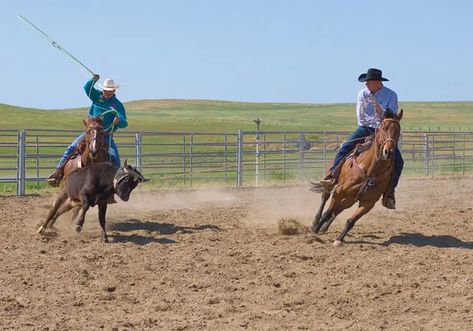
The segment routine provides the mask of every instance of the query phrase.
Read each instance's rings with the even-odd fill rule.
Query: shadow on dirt
[[[112,242],[117,243],[126,243],[128,242],[133,243],[139,245],[144,245],[152,243],[165,244],[174,244],[178,242],[176,241],[171,239],[165,238],[156,238],[152,236],[146,236],[134,234],[128,235],[117,234],[116,234],[109,235],[109,238],[112,238]]]
[[[400,235],[394,236],[389,239],[389,240],[382,243],[383,246],[389,246],[393,244],[412,245],[419,247],[431,246],[441,248],[458,248],[473,249],[473,242],[465,242],[452,236],[446,235],[434,236],[426,236],[420,233],[401,233]]]
[[[160,223],[145,221],[141,221],[137,219],[129,219],[122,222],[110,224],[108,228],[111,231],[129,232],[132,231],[146,231],[150,233],[150,236],[146,236],[135,234],[127,235],[117,234],[113,234],[114,241],[119,242],[132,242],[140,245],[144,245],[150,243],[171,244],[178,242],[174,240],[165,238],[156,238],[155,235],[169,235],[177,233],[192,233],[208,231],[215,232],[221,231],[221,228],[215,225],[208,224],[191,227],[180,226],[168,223]]]

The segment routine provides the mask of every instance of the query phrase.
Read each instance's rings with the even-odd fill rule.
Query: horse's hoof
[[[328,227],[327,223],[324,223],[321,227],[319,231],[321,232],[319,233],[326,233],[328,229]]]
[[[78,225],[76,225],[75,230],[75,231],[79,233],[80,231],[81,233],[82,227],[83,226]]]
[[[46,229],[43,225],[39,227],[37,231],[37,233],[43,235]]]
[[[314,233],[318,233],[317,226],[318,225],[313,223],[310,227],[310,231]]]
[[[339,247],[343,246],[343,242],[340,240],[335,240],[333,244],[334,247]]]

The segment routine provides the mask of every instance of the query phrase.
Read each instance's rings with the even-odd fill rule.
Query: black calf
[[[80,232],[84,223],[85,215],[89,208],[98,205],[98,212],[99,220],[102,230],[102,241],[108,242],[105,228],[107,204],[115,193],[124,201],[128,201],[131,192],[140,182],[147,181],[137,170],[125,161],[124,165],[118,169],[113,166],[110,162],[99,162],[85,168],[80,168],[72,172],[66,179],[64,185],[58,195],[45,221],[38,230],[38,233],[44,234],[46,228],[52,225],[58,217],[74,207],[81,206],[76,225],[76,231]]]

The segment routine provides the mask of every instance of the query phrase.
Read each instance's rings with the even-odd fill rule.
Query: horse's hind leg
[[[356,201],[355,199],[348,198],[344,198],[346,199],[341,200],[334,208],[332,215],[332,217],[322,224],[321,223],[320,232],[325,233],[336,217],[337,216],[344,210],[351,207]]]
[[[342,196],[335,191],[332,195],[332,199],[331,200],[328,208],[322,215],[320,221],[314,226],[313,224],[312,230],[313,232],[318,233],[324,224],[328,222],[329,223],[333,222],[333,221],[338,213],[334,213],[335,210],[336,212],[336,206],[340,203],[341,197]]]
[[[317,227],[321,219],[323,210],[328,199],[329,199],[330,195],[330,193],[324,191],[322,194],[321,199],[321,203],[319,208],[316,214],[312,223],[311,229],[315,232],[315,230]]]
[[[337,238],[334,243],[334,246],[341,246],[343,242],[344,238],[347,234],[353,227],[357,221],[358,220],[367,213],[374,207],[374,203],[369,203],[371,204],[360,206],[359,206],[355,212],[347,221],[344,228]]]
[[[41,224],[37,231],[39,234],[43,235],[48,225],[53,219],[55,215],[58,210],[66,200],[68,197],[67,193],[65,190],[61,190],[58,196],[54,202],[52,207],[47,216],[45,221]]]
[[[74,203],[73,205],[70,201],[66,203],[63,203],[61,207],[57,210],[54,216],[48,225],[48,228],[53,228],[53,226],[59,217],[74,207]]]

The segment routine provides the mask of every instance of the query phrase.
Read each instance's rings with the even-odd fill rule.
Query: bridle
[[[381,147],[378,152],[376,158],[377,160],[381,159],[380,154],[381,154],[384,147],[388,142],[392,142],[393,145],[396,146],[396,142],[394,139],[390,138],[386,138],[381,141],[380,146]],[[386,121],[389,122],[395,122],[399,123],[399,120],[395,118],[385,118],[382,122]],[[378,133],[379,129],[379,127],[376,131],[376,135]]]
[[[92,138],[88,139],[87,138],[87,133],[85,139],[89,153],[91,153],[92,149],[93,151],[94,143],[96,148],[96,146],[98,141],[97,132],[101,130],[101,126],[100,125],[88,124],[87,126],[88,130],[87,131],[90,129],[94,131],[94,134]],[[92,156],[92,158],[94,158],[98,155],[97,151],[95,156]],[[102,144],[103,142],[103,136],[102,138]]]

